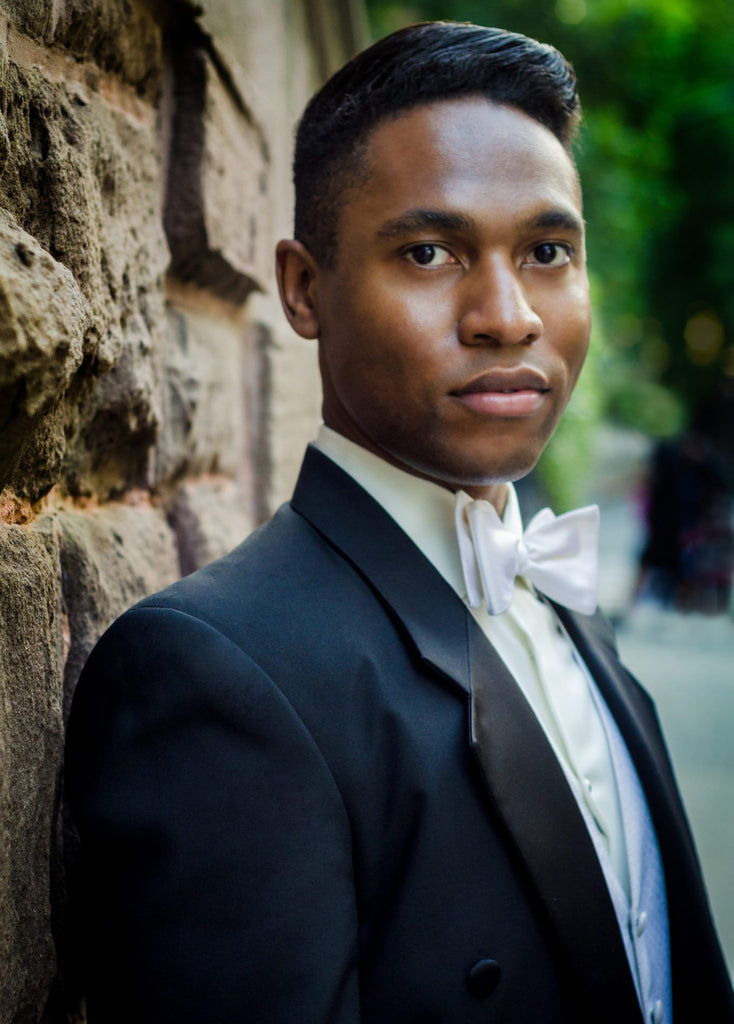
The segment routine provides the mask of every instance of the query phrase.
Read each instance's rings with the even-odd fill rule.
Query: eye
[[[559,267],[567,264],[570,260],[572,251],[570,246],[565,244],[545,242],[537,246],[531,251],[529,263],[534,264],[551,267]]]
[[[414,245],[407,249],[405,253],[410,262],[423,267],[433,268],[456,262],[455,258],[447,249],[440,245],[431,243],[421,243],[423,244]]]

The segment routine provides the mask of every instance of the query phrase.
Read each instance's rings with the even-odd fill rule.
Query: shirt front
[[[477,608],[469,608],[455,525],[455,494],[450,490],[401,470],[325,426],[321,426],[315,445],[349,474],[384,508],[418,547],[465,603],[523,691],[567,775],[576,780],[575,793],[586,805],[606,847],[621,886],[629,895],[629,874],[619,800],[609,748],[584,665],[552,608],[521,578],[516,579],[511,608],[499,615],[489,615],[484,602]],[[514,486],[508,484],[503,524],[517,536],[522,536],[522,520]]]

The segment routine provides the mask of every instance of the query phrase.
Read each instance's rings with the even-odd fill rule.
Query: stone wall
[[[55,1024],[71,1018],[80,988],[69,956],[64,901],[63,815],[58,813],[64,713],[83,662],[101,630],[130,603],[229,549],[289,494],[304,446],[317,424],[319,396],[314,347],[290,335],[277,307],[272,268],[273,241],[290,233],[289,159],[293,124],[306,97],[323,77],[366,40],[359,0],[212,0],[194,5],[178,0],[0,0],[0,870],[0,1024]]]

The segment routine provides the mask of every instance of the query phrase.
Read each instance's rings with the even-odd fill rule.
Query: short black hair
[[[369,173],[365,158],[369,133],[380,123],[424,103],[479,94],[496,103],[514,106],[547,127],[569,152],[581,114],[573,68],[555,48],[522,35],[495,28],[452,22],[429,22],[411,26],[390,34],[355,56],[326,82],[309,102],[297,128],[294,164],[295,206],[295,235],[319,261],[327,265],[335,258],[339,212],[348,189],[365,181]]]

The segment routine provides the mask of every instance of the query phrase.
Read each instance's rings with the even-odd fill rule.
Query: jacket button
[[[501,975],[500,965],[494,959],[480,959],[469,971],[466,980],[466,986],[471,995],[480,998],[485,998],[493,992],[499,983]]]

